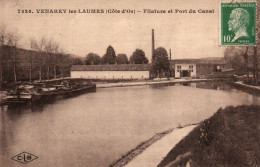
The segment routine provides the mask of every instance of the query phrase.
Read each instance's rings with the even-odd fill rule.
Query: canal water
[[[44,167],[49,166],[80,167],[82,166],[95,167],[107,166],[140,143],[148,139],[158,133],[177,126],[182,125],[199,122],[211,116],[221,107],[223,108],[230,105],[236,106],[244,104],[248,105],[253,104],[260,104],[260,97],[248,94],[242,91],[237,90],[224,83],[207,83],[192,83],[184,85],[180,84],[163,86],[154,85],[150,86],[126,87],[114,88],[97,89],[97,92],[81,95],[74,98],[65,99],[56,101],[50,104],[18,107],[1,107],[0,116],[0,166],[21,166],[20,162],[12,161],[11,158],[17,154],[26,151],[39,157],[35,160],[27,164],[26,167]]]

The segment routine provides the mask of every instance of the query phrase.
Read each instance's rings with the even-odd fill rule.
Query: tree
[[[253,52],[252,48],[246,47],[236,47],[233,46],[226,48],[224,52],[224,58],[230,63],[232,67],[235,71],[235,73],[241,75],[246,74],[247,76],[247,81],[249,81],[249,72],[254,70],[253,59]]]
[[[72,64],[75,65],[83,65],[84,64],[81,58],[73,58],[72,60]]]
[[[20,40],[20,35],[15,31],[13,32],[9,32],[7,35],[8,40],[7,44],[11,46],[12,46],[14,55],[13,58],[13,66],[14,80],[16,84],[17,81],[17,76],[16,67],[16,63],[17,51],[18,43]]]
[[[39,52],[40,56],[40,60],[39,71],[39,80],[42,81],[42,59],[44,48],[46,41],[47,40],[43,37],[38,41],[36,41],[36,40],[32,38],[31,40],[30,38],[31,48],[32,49],[33,49]]]
[[[126,54],[118,54],[116,58],[116,63],[119,64],[128,64],[129,62]]]
[[[47,78],[49,81],[50,62],[50,55],[54,55],[58,52],[59,46],[60,45],[56,42],[55,42],[51,39],[47,41],[44,44],[44,49],[47,55]],[[55,62],[53,62],[54,64],[54,78],[56,78],[56,66]],[[54,59],[55,61],[55,58]]]
[[[145,55],[144,51],[140,49],[136,49],[135,52],[133,52],[132,56],[130,58],[130,63],[133,64],[147,64],[149,62],[146,56]]]
[[[162,72],[165,71],[169,71],[169,63],[168,54],[166,50],[162,47],[158,47],[160,48],[155,49],[154,54],[154,60],[152,68],[154,72],[158,75]]]
[[[1,48],[0,53],[0,83],[4,82],[3,81],[3,66],[2,68],[3,64],[3,60],[2,49],[4,48],[2,48],[5,43],[6,43],[7,39],[6,26],[5,24],[1,24],[0,27],[0,50]],[[1,87],[1,83],[0,85]]]
[[[110,44],[107,49],[106,53],[101,59],[101,63],[104,64],[115,64],[116,59],[116,55],[114,50],[112,46]]]
[[[96,65],[100,64],[100,60],[101,60],[100,56],[94,53],[90,53],[86,56],[85,63],[87,65]]]
[[[31,47],[33,49],[39,52],[40,56],[39,74],[40,82],[42,79],[42,68],[43,62],[42,64],[43,59],[42,57],[44,53],[45,54],[47,55],[47,77],[48,81],[50,79],[49,75],[50,67],[50,57],[51,55],[55,56],[58,52],[59,48],[59,44],[51,39],[47,39],[44,37],[43,37],[38,41],[37,41],[34,39],[30,39]],[[56,78],[56,69],[55,58],[53,59],[54,69],[54,78]]]

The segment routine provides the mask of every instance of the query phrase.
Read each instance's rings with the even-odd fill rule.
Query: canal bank
[[[172,148],[184,137],[190,133],[197,125],[198,124],[192,124],[181,127],[175,128],[173,128],[168,130],[164,132],[160,133],[157,134],[150,139],[140,144],[134,149],[129,152],[125,155],[124,155],[118,160],[109,166],[112,167],[120,167],[124,166],[129,167],[134,167],[138,166],[140,167],[157,166],[163,159],[171,149]]]
[[[235,82],[231,83],[232,85],[238,89],[245,91],[252,94],[260,95],[260,86],[256,86],[245,84],[241,81],[237,81],[239,82]]]
[[[213,79],[196,79],[186,78],[182,78],[180,79],[171,79],[167,80],[163,79],[142,81],[137,82],[137,81],[132,82],[128,82],[110,83],[97,83],[97,88],[103,88],[120,87],[139,86],[148,85],[161,85],[175,83],[182,83],[199,82],[203,82],[216,81]]]

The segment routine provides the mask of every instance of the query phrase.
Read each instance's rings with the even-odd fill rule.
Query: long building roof
[[[71,69],[71,71],[149,71],[151,67],[151,64],[116,64],[118,65],[112,64],[109,64],[105,65],[73,65]]]
[[[227,64],[227,61],[223,58],[216,58],[212,57],[214,58],[209,58],[193,59],[175,59],[170,61],[170,64]]]

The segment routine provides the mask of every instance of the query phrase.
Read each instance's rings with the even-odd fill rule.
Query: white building
[[[222,57],[208,57],[210,58],[192,59],[175,59],[170,61],[170,66],[172,74],[174,73],[174,77],[176,78],[185,77],[195,77],[199,78],[203,76],[212,75],[215,73],[218,73],[233,70],[231,65]]]
[[[175,76],[176,78],[183,77],[196,77],[196,64],[188,63],[186,64],[175,64]]]
[[[149,79],[150,77],[150,67],[152,67],[148,64],[119,64],[117,65],[73,65],[71,69],[71,77],[74,78],[99,79]]]

